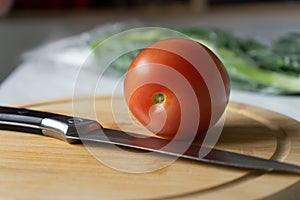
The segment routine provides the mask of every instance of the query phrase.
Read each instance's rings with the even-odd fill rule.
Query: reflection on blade
[[[203,162],[222,165],[235,167],[269,171],[270,170],[295,173],[300,173],[300,166],[292,164],[260,158],[232,152],[221,150],[213,148],[213,149],[206,147],[193,144],[188,147],[182,154],[181,150],[183,145],[187,145],[180,141],[175,142],[168,140],[152,137],[146,137],[138,134],[132,133],[128,134],[122,131],[103,128],[98,129],[93,131],[83,133],[78,136],[67,136],[67,138],[80,140],[83,141],[97,142],[111,144],[143,150],[161,153],[167,155],[179,157]],[[200,149],[204,150],[209,153],[203,157],[199,156]]]

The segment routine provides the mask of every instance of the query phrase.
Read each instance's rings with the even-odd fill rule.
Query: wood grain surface
[[[180,159],[162,168],[168,159],[160,156],[143,154],[126,150],[116,150],[103,145],[103,149],[98,147],[94,153],[90,148],[80,144],[68,144],[59,140],[43,136],[5,131],[0,131],[0,199],[138,199],[259,199],[266,198],[279,192],[300,181],[300,175],[257,171],[227,167]],[[252,106],[231,102],[227,110],[225,126],[216,147],[223,149],[270,159],[285,161],[296,164],[300,164],[300,124],[289,118],[276,113]],[[129,131],[137,131],[144,134],[150,134],[129,117],[127,109],[123,107],[125,101],[120,97],[97,97],[93,99],[81,99],[74,101],[68,99],[23,105],[28,108],[97,119],[104,127],[119,128]],[[125,171],[141,171],[149,166],[149,173],[130,173]],[[152,171],[156,167],[161,169]]]

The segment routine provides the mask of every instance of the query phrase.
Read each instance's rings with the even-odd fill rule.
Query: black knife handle
[[[4,130],[8,130],[26,132],[38,134],[42,134],[41,124],[43,119],[44,117],[45,119],[45,114],[40,112],[34,111],[29,110],[21,108],[16,108],[6,107],[0,106],[0,128]]]
[[[0,129],[3,130],[16,131],[21,132],[38,134],[53,137],[72,143],[75,141],[67,137],[70,136],[78,136],[77,128],[79,127],[81,130],[85,129],[91,124],[99,124],[92,120],[85,119],[79,118],[63,115],[46,112],[38,111],[22,108],[17,108],[0,106]]]

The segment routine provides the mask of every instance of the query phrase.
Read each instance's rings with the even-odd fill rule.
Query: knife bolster
[[[69,129],[69,125],[61,121],[54,119],[48,118],[44,118],[41,123],[42,131],[43,135],[59,139],[69,143],[73,143],[76,141],[72,139],[66,137]]]

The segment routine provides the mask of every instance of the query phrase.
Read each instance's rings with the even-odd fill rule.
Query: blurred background
[[[12,72],[19,63],[21,53],[44,42],[48,42],[79,33],[100,25],[106,23],[123,20],[130,18],[141,19],[153,25],[162,25],[170,23],[175,24],[189,24],[194,23],[205,24],[220,25],[219,20],[228,24],[229,28],[235,23],[239,24],[235,18],[237,16],[243,18],[252,17],[258,21],[256,13],[260,16],[265,17],[267,12],[270,12],[271,17],[278,12],[282,13],[285,5],[296,4],[297,0],[229,0],[225,1],[221,0],[104,0],[100,1],[94,0],[46,0],[42,1],[38,0],[0,0],[0,32],[0,83]],[[228,23],[225,18],[231,17],[232,21]],[[294,10],[289,14],[288,12],[284,15],[292,15],[295,9],[288,8]],[[243,9],[239,10],[240,6]]]

